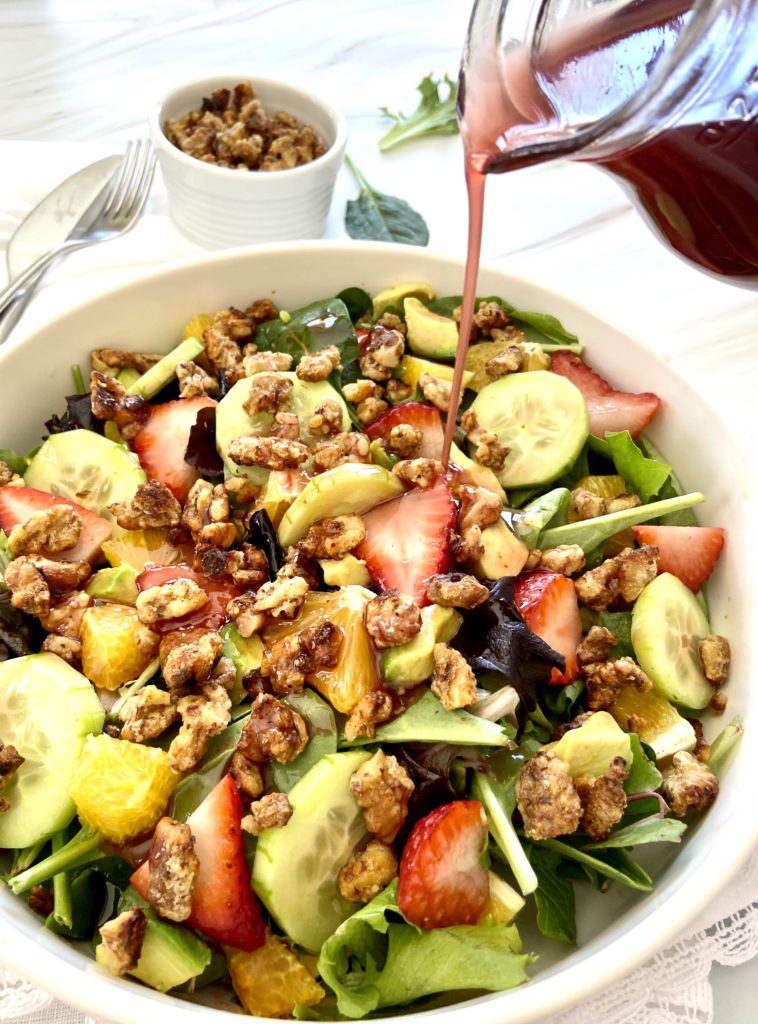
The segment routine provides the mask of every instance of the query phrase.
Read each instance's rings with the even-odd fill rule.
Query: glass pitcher
[[[461,70],[459,117],[469,166],[482,173],[497,173],[559,157],[591,162],[619,178],[660,239],[697,267],[746,287],[758,287],[758,0],[477,0],[473,9]]]

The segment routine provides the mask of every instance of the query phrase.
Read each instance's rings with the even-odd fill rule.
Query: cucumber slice
[[[67,792],[86,737],[103,729],[104,711],[92,685],[84,676],[54,654],[46,652],[10,660],[0,664],[0,715],[3,742],[14,745],[25,761],[4,787],[3,794],[11,806],[0,816],[0,848],[24,848],[64,828],[74,816],[75,807]]]
[[[632,615],[631,639],[635,655],[641,667],[650,678],[656,691],[674,703],[695,709],[703,708],[709,703],[714,691],[702,673],[697,649],[699,640],[710,632],[709,623],[695,596],[683,582],[669,572],[658,576],[645,587],[635,603]]]
[[[350,791],[350,775],[371,756],[362,750],[326,755],[290,790],[289,799],[294,812],[285,828],[265,830],[258,839],[252,877],[253,888],[283,931],[297,944],[315,953],[341,923],[355,912],[355,906],[339,895],[336,882],[339,870],[368,837],[362,812]]]
[[[131,395],[138,395],[147,399],[153,398],[157,393],[174,379],[179,363],[193,360],[204,351],[204,345],[199,339],[191,337],[184,340],[149,369],[127,386],[127,393]]]
[[[547,371],[512,374],[497,380],[483,388],[471,406],[481,427],[498,435],[499,442],[510,449],[503,468],[496,476],[504,488],[519,488],[548,484],[563,475],[575,462],[589,434],[589,418],[585,402],[579,390],[565,378]]]
[[[138,486],[148,481],[135,455],[123,446],[89,430],[78,429],[49,436],[32,460],[24,476],[25,483],[31,487],[68,498],[106,518],[112,519],[106,507],[115,501],[127,501],[132,498]]]

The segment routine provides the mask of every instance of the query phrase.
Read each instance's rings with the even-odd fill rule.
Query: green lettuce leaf
[[[379,143],[380,150],[384,152],[413,139],[433,135],[450,135],[459,133],[456,108],[457,94],[457,83],[446,74],[442,79],[437,80],[430,74],[422,79],[417,88],[421,98],[415,111],[409,115],[405,115],[401,112],[394,113],[385,106],[380,108],[381,112],[396,122],[381,139]]]
[[[652,792],[659,790],[662,780],[662,776],[654,762],[646,755],[638,735],[634,733],[630,733],[632,761],[624,788],[627,793]]]
[[[547,850],[529,843],[526,848],[527,855],[538,879],[538,886],[534,893],[535,902],[537,910],[537,925],[541,933],[547,938],[572,944],[576,943],[575,897],[573,882],[558,871],[562,858],[553,851]]]
[[[679,820],[671,818],[662,818],[656,815],[633,823],[612,833],[604,840],[584,845],[583,850],[596,850],[618,848],[626,848],[646,844],[660,842],[668,842],[679,843],[687,827],[685,823]]]
[[[647,458],[640,447],[635,443],[628,431],[606,432],[603,442],[596,438],[591,438],[591,447],[612,461],[619,475],[623,477],[631,491],[636,493],[645,504],[659,494],[671,475],[671,467],[666,463],[657,459]]]

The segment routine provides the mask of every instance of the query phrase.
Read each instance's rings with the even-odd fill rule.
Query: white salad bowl
[[[755,543],[756,467],[736,432],[709,407],[708,397],[693,386],[683,367],[663,360],[649,341],[632,339],[586,309],[527,280],[485,266],[480,273],[479,294],[501,294],[519,307],[553,313],[585,343],[589,362],[621,388],[632,391],[655,390],[665,404],[649,434],[671,462],[686,489],[705,491],[707,502],[697,510],[701,523],[727,527],[727,545],[709,589],[713,630],[728,635],[734,656],[724,722],[710,721],[710,734],[737,713],[745,719],[746,732],[723,776],[720,796],[682,846],[652,847],[656,890],[645,896],[615,887],[604,896],[578,886],[577,899],[580,944],[572,951],[525,934],[525,944],[541,953],[530,985],[417,1013],[458,1023],[475,1016],[479,1024],[530,1024],[607,988],[677,936],[734,875],[758,841],[758,803],[755,799],[755,757],[753,725],[758,719],[758,698],[752,649],[758,612],[758,547]],[[112,290],[65,313],[27,338],[19,338],[0,351],[0,445],[24,451],[38,443],[45,419],[63,408],[63,396],[71,390],[71,364],[87,365],[90,348],[108,346],[163,352],[175,345],[182,327],[192,314],[271,296],[282,308],[293,308],[356,284],[373,293],[397,282],[428,281],[442,294],[460,293],[463,276],[462,262],[417,248],[384,245],[317,242],[267,246],[201,257],[169,267]],[[157,993],[129,980],[112,977],[95,964],[87,947],[77,947],[45,930],[40,919],[3,886],[0,892],[0,961],[98,1020],[128,1024],[160,1018],[166,1024],[239,1021],[238,1015]],[[385,1020],[409,1020],[388,1014]]]

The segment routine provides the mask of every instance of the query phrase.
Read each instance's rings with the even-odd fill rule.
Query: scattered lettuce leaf
[[[537,338],[529,338],[527,333],[528,340],[535,340],[539,342],[545,338],[562,346],[573,347],[579,343],[578,336],[567,330],[555,316],[549,314],[513,309],[510,313],[510,318],[523,328],[524,324],[533,327],[538,333]]]
[[[634,652],[631,640],[631,632],[632,616],[630,612],[617,612],[601,611],[598,616],[598,624],[610,630],[617,637],[617,644],[609,654],[609,660],[613,660],[628,656],[634,658]]]
[[[428,227],[422,216],[403,199],[379,192],[371,186],[350,158],[346,156],[346,162],[359,182],[360,190],[358,198],[347,202],[345,216],[345,227],[350,238],[383,241],[423,246],[428,245],[429,235]]]
[[[0,460],[10,467],[16,473],[23,476],[31,460],[31,456],[20,455],[11,449],[0,449]]]
[[[711,771],[718,776],[726,765],[734,748],[744,734],[744,724],[741,717],[736,716],[719,734],[711,745],[710,755],[708,765]]]
[[[516,778],[515,774],[503,781],[496,779],[491,775],[476,774],[472,784],[472,796],[480,801],[485,809],[489,831],[494,841],[498,854],[511,869],[523,896],[532,893],[538,887],[538,880],[512,822],[512,818],[516,805]]]
[[[259,350],[271,350],[292,355],[294,368],[304,355],[316,352],[332,344],[339,350],[343,367],[357,359],[358,345],[351,317],[344,302],[336,298],[327,298],[289,312],[289,319],[280,316],[257,327],[255,341]]]
[[[463,794],[459,789],[457,776],[462,769],[464,774],[470,768],[477,772],[487,772],[488,763],[474,746],[460,746],[447,743],[424,744],[408,743],[393,747],[392,753],[407,770],[414,784],[414,789],[409,802],[408,816],[403,832],[407,833],[412,825],[440,805],[459,798]]]
[[[687,508],[661,517],[660,524],[665,525],[691,527],[697,525],[697,520],[691,509]],[[686,491],[672,469],[669,478],[664,484],[658,493],[659,498],[663,499],[682,495]],[[642,447],[647,458],[668,466],[667,462],[662,454],[644,435],[636,442]]]
[[[612,849],[598,851],[598,855],[593,855],[572,844],[581,841],[581,837],[572,837],[563,841],[555,839],[542,840],[536,845],[559,854],[563,859],[573,860],[608,879],[637,890],[647,892],[653,889],[652,881],[645,871],[622,850]]]
[[[559,487],[546,492],[524,506],[522,511],[514,516],[513,527],[516,534],[530,549],[537,546],[540,533],[550,525],[559,526],[565,524],[567,511],[570,499],[570,492],[568,488]]]
[[[647,756],[638,735],[632,732],[629,736],[631,741],[632,763],[629,767],[629,774],[624,785],[624,790],[628,793],[653,792],[659,789],[662,781],[662,775],[656,766],[655,761]]]
[[[66,411],[62,416],[55,414],[45,422],[45,428],[50,435],[77,429],[86,429],[100,434],[104,433],[105,421],[98,419],[93,415],[91,401],[91,393],[78,394],[65,397]]]
[[[667,463],[646,457],[642,450],[635,442],[628,431],[606,432],[604,440],[592,438],[591,446],[613,462],[618,474],[623,477],[631,491],[635,492],[645,504],[658,494],[671,475],[671,468]]]
[[[561,870],[561,857],[556,853],[530,843],[526,848],[526,853],[538,879],[538,886],[534,893],[534,897],[537,911],[536,923],[541,933],[547,938],[575,945],[576,939],[575,897],[573,882]]]
[[[373,304],[371,296],[363,289],[359,287],[349,287],[339,292],[336,298],[342,301],[345,305],[352,322],[355,324],[372,314]]]
[[[586,850],[596,850],[616,848],[625,848],[652,843],[661,842],[679,843],[687,827],[685,823],[680,820],[672,818],[664,818],[654,815],[628,825],[613,832],[604,840],[587,844],[582,848]]]
[[[385,106],[380,108],[381,113],[396,122],[379,141],[380,150],[385,152],[414,139],[435,135],[453,135],[459,132],[456,106],[458,89],[457,84],[446,73],[442,79],[437,80],[430,74],[423,78],[416,88],[420,95],[418,106],[412,114],[406,115],[399,111],[394,113]]]
[[[272,761],[271,768],[275,789],[281,792],[289,792],[293,787],[322,757],[337,752],[337,731],[334,714],[331,707],[320,696],[310,689],[305,689],[300,693],[291,693],[284,698],[284,702],[293,708],[305,720],[310,739],[304,750],[293,760],[287,763]]]
[[[195,422],[190,430],[187,447],[183,458],[186,463],[196,469],[203,478],[212,479],[219,477],[223,474],[223,462],[217,450],[216,443],[216,405],[200,409]]]

